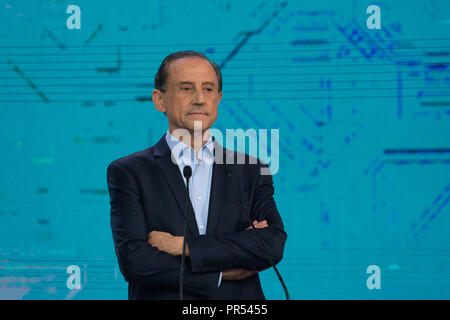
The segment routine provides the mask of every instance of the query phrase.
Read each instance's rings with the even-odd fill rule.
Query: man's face
[[[168,68],[168,77],[166,83],[166,92],[161,94],[159,101],[161,105],[157,107],[159,111],[166,112],[169,123],[169,129],[171,133],[174,129],[182,128],[186,129],[192,133],[194,129],[194,121],[201,121],[203,131],[210,128],[217,118],[218,105],[222,96],[222,92],[218,93],[218,81],[217,76],[213,68],[208,61],[198,57],[189,57],[176,60],[171,63]]]

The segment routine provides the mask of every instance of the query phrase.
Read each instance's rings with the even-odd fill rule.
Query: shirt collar
[[[183,163],[186,165],[194,164],[198,164],[198,161],[194,154],[194,151],[191,146],[186,145],[186,144],[175,137],[167,129],[166,136],[166,141],[171,151],[172,155],[178,163]],[[198,153],[199,158],[202,159],[205,157],[209,159],[214,159],[214,145],[212,136],[210,136],[206,143],[201,148]]]

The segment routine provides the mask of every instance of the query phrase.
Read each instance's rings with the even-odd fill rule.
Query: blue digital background
[[[157,68],[164,57],[173,51],[193,49],[204,53],[222,67],[224,91],[215,128],[280,129],[280,169],[274,177],[276,201],[288,235],[284,258],[278,266],[294,299],[450,299],[450,73],[450,2],[442,1],[209,1],[23,1],[1,0],[0,5],[0,287],[0,299],[127,299],[127,286],[118,270],[109,223],[109,197],[106,184],[106,166],[114,159],[153,145],[167,130],[167,121],[149,101]],[[263,289],[268,299],[284,299],[284,293],[272,269],[261,273]],[[81,7],[81,30],[68,30],[66,7],[72,3]],[[373,3],[381,8],[381,30],[368,30],[366,8]],[[68,265],[80,266],[82,290],[69,290],[66,286]],[[381,289],[368,290],[366,268],[375,264],[381,269]]]

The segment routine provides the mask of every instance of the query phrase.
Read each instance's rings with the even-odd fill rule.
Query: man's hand
[[[254,225],[256,229],[261,228],[263,228],[268,227],[267,220],[264,220],[259,222],[256,220],[254,220],[253,222],[253,226]],[[252,226],[250,226],[245,229],[249,230],[247,229],[252,229]]]
[[[148,234],[148,242],[151,246],[155,247],[161,251],[163,251],[174,256],[182,255],[183,237],[181,236],[174,236],[170,233],[158,231],[153,231]],[[186,247],[185,252],[186,256],[189,256],[189,252],[188,247],[186,242]]]

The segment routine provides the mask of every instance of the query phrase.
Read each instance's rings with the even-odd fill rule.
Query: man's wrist
[[[184,238],[183,236],[178,236],[180,237],[176,237],[177,241],[177,245],[178,251],[177,250],[178,255],[182,255],[183,246]],[[189,250],[187,242],[186,241],[185,248],[185,255],[188,256],[189,256]]]

